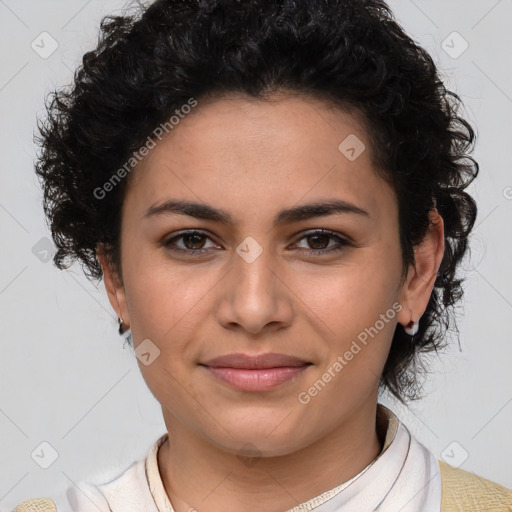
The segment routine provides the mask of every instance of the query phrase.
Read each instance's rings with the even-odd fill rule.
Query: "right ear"
[[[130,325],[130,320],[126,302],[126,296],[122,278],[109,260],[106,254],[105,248],[103,244],[98,244],[96,251],[96,255],[102,269],[105,287],[109,301],[117,316],[122,318],[125,324]]]

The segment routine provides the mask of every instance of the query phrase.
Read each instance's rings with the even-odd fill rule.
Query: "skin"
[[[444,252],[443,222],[436,210],[431,211],[432,226],[421,245],[415,248],[416,263],[403,281],[398,225],[398,206],[394,192],[373,169],[370,142],[358,118],[315,98],[279,93],[266,103],[234,94],[202,102],[159,143],[132,174],[123,206],[121,240],[122,276],[109,267],[98,248],[109,300],[118,315],[131,327],[134,347],[147,338],[159,348],[161,354],[148,366],[138,362],[145,381],[160,405],[172,443],[166,442],[159,451],[158,462],[164,486],[176,511],[240,512],[254,510],[255,498],[261,511],[284,511],[352,478],[377,457],[382,447],[376,426],[378,384],[397,324],[418,320],[425,311]],[[272,390],[255,393],[233,389],[213,377],[198,362],[234,352],[256,354],[275,352],[293,355],[313,363],[304,373]],[[396,302],[403,307],[308,404],[299,403],[297,394],[308,390],[365,329],[374,324]],[[324,199],[342,199],[368,211],[369,217],[347,213],[312,218],[273,228],[272,221],[279,210]],[[150,205],[159,205],[171,198],[197,201],[224,209],[233,216],[233,226],[177,214],[143,217]],[[347,159],[337,147],[349,134],[355,134],[367,148],[354,162]],[[250,264],[235,251],[248,235],[257,241],[263,252]],[[316,256],[309,251],[340,246],[337,238],[311,237],[311,230],[325,229],[352,242],[339,251]],[[182,230],[203,230],[205,237],[179,238],[166,248],[163,244]],[[170,247],[209,252],[198,256],[173,253]]]

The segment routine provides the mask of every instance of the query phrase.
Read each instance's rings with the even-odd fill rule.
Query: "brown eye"
[[[307,240],[308,247],[304,248],[305,251],[315,254],[325,254],[342,250],[347,246],[352,245],[349,241],[331,232],[321,230],[317,231],[311,232],[302,237],[300,240]],[[338,242],[336,245],[329,247],[329,240],[334,240]]]
[[[205,248],[205,241],[211,238],[204,233],[197,231],[190,231],[188,232],[183,232],[180,234],[163,242],[163,245],[170,250],[177,252],[192,254],[196,253],[201,254],[208,252],[208,247]],[[184,247],[179,247],[177,242],[181,240]]]
[[[319,234],[317,235],[310,235],[307,237],[308,241],[309,244],[313,246],[313,250],[324,249],[328,247],[329,241],[332,237],[328,235],[324,234]]]
[[[203,248],[205,236],[197,233],[193,233],[189,234],[182,235],[181,239],[182,238],[187,249],[199,249]]]

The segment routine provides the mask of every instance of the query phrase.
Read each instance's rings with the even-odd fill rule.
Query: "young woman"
[[[132,343],[145,382],[161,406],[167,430],[155,443],[146,457],[110,478],[90,483],[83,493],[72,487],[66,496],[27,500],[15,510],[146,512],[337,511],[425,512],[511,510],[512,490],[439,461],[390,410],[378,402],[379,391],[386,389],[404,403],[421,392],[416,374],[423,353],[442,348],[451,309],[462,297],[461,280],[455,277],[477,215],[476,203],[464,190],[478,174],[478,164],[469,154],[475,137],[471,126],[456,113],[461,98],[446,89],[429,54],[406,35],[382,0],[211,1],[157,0],[138,15],[104,18],[99,46],[85,55],[71,91],[55,92],[39,140],[43,150],[35,167],[45,191],[45,209],[58,250],[54,264],[65,269],[68,260],[80,259],[89,278],[103,279],[110,302],[120,320],[120,332]]]

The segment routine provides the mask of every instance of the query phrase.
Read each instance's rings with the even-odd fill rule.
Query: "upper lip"
[[[269,353],[257,355],[251,355],[240,353],[234,353],[217,357],[200,364],[211,367],[224,367],[246,369],[262,369],[280,367],[296,367],[306,365],[311,363],[296,357],[284,354],[274,353]]]

